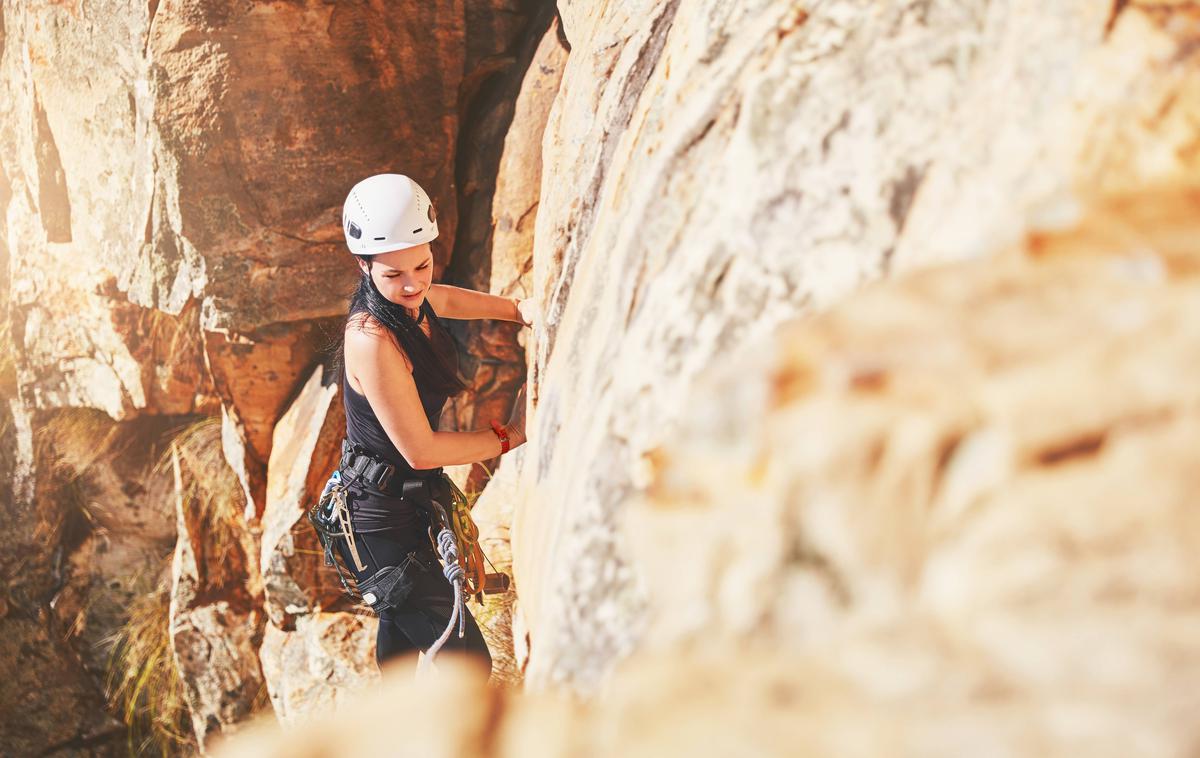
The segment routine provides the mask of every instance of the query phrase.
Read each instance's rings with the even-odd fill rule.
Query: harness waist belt
[[[433,482],[426,478],[413,478],[393,481],[396,470],[394,465],[373,454],[362,446],[353,444],[343,439],[342,453],[339,469],[349,475],[351,479],[366,484],[383,494],[400,497],[409,497],[420,494],[434,496]],[[441,468],[433,470],[435,480],[441,472]]]

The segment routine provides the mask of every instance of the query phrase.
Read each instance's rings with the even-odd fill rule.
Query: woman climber
[[[440,467],[488,460],[526,442],[523,388],[507,425],[493,420],[491,429],[463,432],[436,431],[445,400],[466,388],[458,375],[455,345],[438,318],[507,320],[530,326],[531,302],[433,283],[433,260],[429,243],[438,236],[436,214],[428,195],[410,177],[383,173],[357,183],[346,198],[342,221],[347,244],[361,269],[361,279],[351,301],[343,336],[342,359],[346,432],[342,460],[332,482],[340,478],[347,522],[336,545],[362,596],[379,617],[376,650],[377,664],[406,653],[436,647],[476,654],[490,665],[490,653],[475,621],[461,602],[463,589],[451,583],[458,566],[452,554],[443,568],[428,536],[454,518],[455,497],[465,513],[465,501]]]

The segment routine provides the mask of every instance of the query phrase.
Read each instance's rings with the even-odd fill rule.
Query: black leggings
[[[416,560],[407,572],[415,584],[408,598],[397,608],[379,613],[376,653],[377,664],[419,649],[426,652],[443,633],[453,611],[454,598],[453,587],[445,578],[440,563],[428,542],[415,547],[409,542],[399,542],[383,533],[363,533],[355,531],[356,543],[360,557],[366,568],[361,572],[357,571],[344,541],[337,542],[345,562],[358,581],[367,578],[383,567],[400,565],[411,551],[416,551]],[[491,657],[486,643],[473,617],[464,602],[465,631],[463,639],[458,637],[458,620],[441,650],[467,653],[480,656],[491,667]]]

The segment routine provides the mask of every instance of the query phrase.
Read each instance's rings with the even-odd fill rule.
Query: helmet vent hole
[[[382,241],[386,240],[386,237],[382,236],[374,237],[374,241]]]
[[[415,234],[421,232],[423,229],[423,227],[415,229],[414,229],[412,233]]]

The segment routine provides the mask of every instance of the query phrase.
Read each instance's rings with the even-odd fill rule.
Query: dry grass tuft
[[[113,647],[108,687],[110,704],[129,727],[128,747],[130,754],[178,755],[197,751],[182,683],[175,663],[169,628],[171,593],[168,571],[167,577],[131,607],[128,621],[107,639]],[[202,540],[207,559],[219,562],[232,551],[240,549],[244,495],[240,484],[224,458],[221,443],[221,424],[218,418],[204,418],[177,429],[155,467],[155,475],[169,474],[177,465],[183,506],[195,509],[196,532],[192,538]],[[255,704],[261,707],[270,706],[264,687]]]
[[[65,409],[54,413],[42,426],[34,430],[35,455],[39,466],[38,501],[50,507],[40,508],[33,539],[44,544],[60,545],[67,553],[77,547],[96,526],[96,510],[101,507],[92,497],[94,490],[90,480],[90,469],[98,459],[117,453],[119,427],[103,412],[91,409]]]
[[[130,440],[122,438],[120,425],[102,411],[86,408],[69,408],[55,412],[48,422],[35,432],[40,438],[45,454],[39,460],[54,468],[54,474],[76,479],[83,477],[99,460],[120,454]]]
[[[152,308],[143,310],[144,320],[142,326],[148,343],[156,346],[159,365],[173,366],[187,359],[188,356],[199,355],[202,351],[202,331],[196,322],[198,317],[189,315],[189,310],[198,314],[198,303],[193,298],[179,315],[170,315],[160,310]]]
[[[169,631],[170,593],[169,571],[152,591],[139,597],[131,607],[128,620],[105,640],[113,647],[107,684],[109,704],[128,726],[127,744],[129,755],[157,754],[163,756],[195,752],[196,748],[182,682],[175,664]]]

